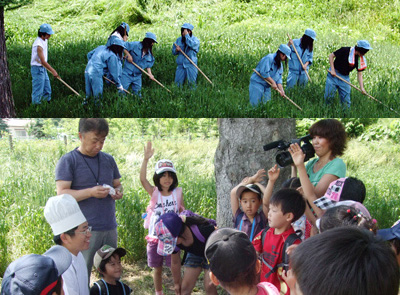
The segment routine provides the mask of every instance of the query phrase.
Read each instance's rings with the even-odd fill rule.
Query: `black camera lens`
[[[293,162],[292,158],[289,152],[287,151],[279,153],[276,156],[276,160],[277,164],[281,167],[284,167],[292,164]]]

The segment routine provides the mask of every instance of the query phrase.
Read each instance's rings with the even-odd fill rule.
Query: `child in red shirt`
[[[262,245],[262,232],[255,237],[252,243],[258,253],[262,254],[262,268],[260,282],[269,282],[276,286],[281,294],[290,295],[290,289],[282,277],[283,265],[283,249],[285,240],[292,234],[296,234],[291,224],[303,215],[305,210],[305,202],[301,194],[297,191],[293,189],[281,189],[274,194],[269,202],[268,223],[270,227],[267,231],[264,241]],[[293,244],[300,244],[300,239],[297,239]]]

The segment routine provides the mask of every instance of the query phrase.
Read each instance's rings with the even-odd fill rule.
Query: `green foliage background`
[[[358,39],[368,39],[374,49],[367,54],[369,68],[364,72],[365,87],[369,93],[399,112],[396,98],[400,90],[400,51],[398,46],[400,39],[400,1],[370,0],[307,1],[303,0],[278,1],[254,0],[118,0],[112,1],[98,0],[64,0],[60,1],[42,0],[6,13],[6,31],[9,63],[18,117],[79,117],[96,115],[106,117],[313,117],[390,117],[395,114],[381,105],[352,90],[352,105],[350,113],[343,113],[337,99],[329,108],[324,105],[323,98],[329,53],[343,46],[353,46]],[[50,77],[53,89],[53,101],[51,105],[32,106],[30,97],[31,85],[29,64],[32,44],[37,35],[39,24],[46,22],[51,24],[56,33],[50,40],[49,51],[49,61],[65,81],[84,95],[84,70],[87,62],[85,54],[99,45],[104,44],[111,31],[119,25],[122,19],[131,25],[129,41],[143,40],[145,31],[156,32],[159,42],[154,49],[156,62],[152,70],[154,76],[173,91],[171,95],[157,85],[144,78],[143,99],[117,96],[113,87],[105,91],[102,109],[82,109],[81,99],[71,94],[65,86]],[[298,89],[286,94],[304,109],[302,113],[287,101],[275,94],[271,103],[259,107],[255,110],[248,104],[248,85],[252,71],[263,56],[276,51],[279,45],[287,42],[287,33],[298,39],[309,26],[317,31],[313,66],[310,72],[313,83],[302,90]],[[174,86],[175,59],[171,54],[171,46],[179,35],[181,24],[188,21],[195,25],[194,34],[200,39],[199,66],[214,83],[214,88],[199,74],[197,90],[179,89]],[[352,83],[357,84],[355,74],[351,73]]]
[[[216,196],[214,172],[214,154],[218,143],[216,119],[163,119],[110,119],[110,134],[105,143],[104,151],[114,156],[119,167],[125,192],[123,199],[116,202],[119,239],[119,244],[128,250],[127,261],[131,262],[145,257],[145,232],[142,216],[150,198],[140,184],[139,175],[140,166],[143,159],[143,147],[147,140],[152,140],[155,148],[155,154],[149,162],[147,179],[151,179],[154,165],[158,159],[165,158],[171,159],[177,167],[179,184],[183,189],[186,207],[209,218],[216,218]],[[55,165],[62,155],[79,146],[77,135],[77,119],[44,119],[42,128],[50,139],[14,140],[14,149],[10,150],[8,138],[0,139],[0,228],[0,277],[10,261],[28,253],[42,253],[53,244],[51,230],[43,215],[43,209],[48,198],[56,194],[54,178]],[[347,166],[347,175],[360,178],[365,184],[367,189],[367,198],[365,204],[382,229],[389,227],[400,217],[400,192],[398,172],[400,168],[400,150],[399,119],[372,120],[361,123],[359,119],[347,119],[348,123],[362,125],[363,132],[353,137],[349,142],[348,147],[343,158]],[[172,135],[165,129],[154,134],[155,126],[163,122],[178,128]],[[299,136],[306,132],[306,126],[317,119],[305,119],[297,122]],[[377,130],[392,130],[388,133],[397,132],[397,137],[379,136],[379,140],[373,139]],[[207,133],[198,128],[201,124],[208,125]],[[63,139],[64,134],[69,139],[66,146]],[[191,133],[187,132],[187,125],[191,126]],[[267,169],[271,167],[259,167]]]

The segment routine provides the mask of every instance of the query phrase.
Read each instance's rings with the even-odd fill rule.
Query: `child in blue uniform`
[[[178,55],[176,61],[178,66],[177,66],[175,78],[175,82],[178,86],[182,86],[186,79],[191,86],[195,86],[198,72],[197,68],[180,52],[184,52],[197,66],[197,54],[199,51],[200,43],[198,39],[192,35],[193,25],[189,23],[184,23],[181,28],[181,37],[178,38],[172,48],[172,55]]]
[[[257,71],[273,85],[271,86],[265,81],[255,73],[252,74],[250,81],[249,91],[250,95],[250,102],[252,106],[257,106],[260,101],[264,103],[271,100],[271,87],[279,91],[282,96],[286,95],[282,86],[282,78],[283,68],[282,61],[289,59],[290,61],[290,55],[291,51],[289,47],[285,44],[281,44],[277,52],[273,54],[269,54],[261,59],[259,63],[256,68]]]
[[[103,45],[98,47],[88,54],[89,61],[85,70],[85,76],[86,98],[93,96],[96,98],[101,97],[103,90],[103,78],[104,72],[107,68],[110,75],[119,90],[124,91],[121,83],[122,65],[121,61],[123,52],[125,48],[124,42],[116,37],[108,48]]]
[[[49,24],[42,24],[38,31],[38,36],[34,42],[32,46],[31,63],[32,85],[32,104],[40,104],[43,98],[50,102],[51,98],[51,88],[49,78],[46,68],[52,73],[54,77],[59,77],[58,73],[47,63],[48,55],[48,40],[54,32]]]
[[[314,30],[310,29],[307,29],[301,39],[290,39],[288,45],[291,50],[291,58],[289,62],[289,71],[287,79],[287,89],[294,87],[297,83],[301,86],[305,86],[308,82],[308,78],[306,72],[313,61],[313,43],[316,38],[316,34]],[[304,66],[303,69],[293,47],[293,46],[295,46]]]
[[[133,62],[143,69],[146,69],[150,77],[150,79],[154,80],[154,76],[152,75],[151,68],[154,64],[155,59],[152,53],[152,48],[155,42],[157,43],[155,33],[147,32],[142,42],[137,41],[135,42],[126,42],[125,44],[127,49],[129,53],[133,58]],[[130,62],[126,61],[123,68],[122,77],[121,81],[124,89],[127,89],[131,86],[133,92],[141,97],[140,93],[142,85],[142,72],[134,65]]]
[[[355,47],[343,47],[329,55],[330,69],[331,73],[328,73],[327,76],[324,99],[326,104],[330,104],[338,89],[341,104],[350,109],[351,100],[350,102],[350,94],[351,86],[335,77],[338,76],[350,82],[349,73],[356,68],[358,73],[358,81],[363,94],[366,94],[363,83],[362,71],[367,68],[367,63],[364,55],[370,50],[372,49],[368,41],[360,39]]]

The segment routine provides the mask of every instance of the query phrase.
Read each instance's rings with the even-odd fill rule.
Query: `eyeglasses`
[[[79,232],[74,232],[78,234],[88,235],[92,230],[92,226],[89,226],[85,231]]]

